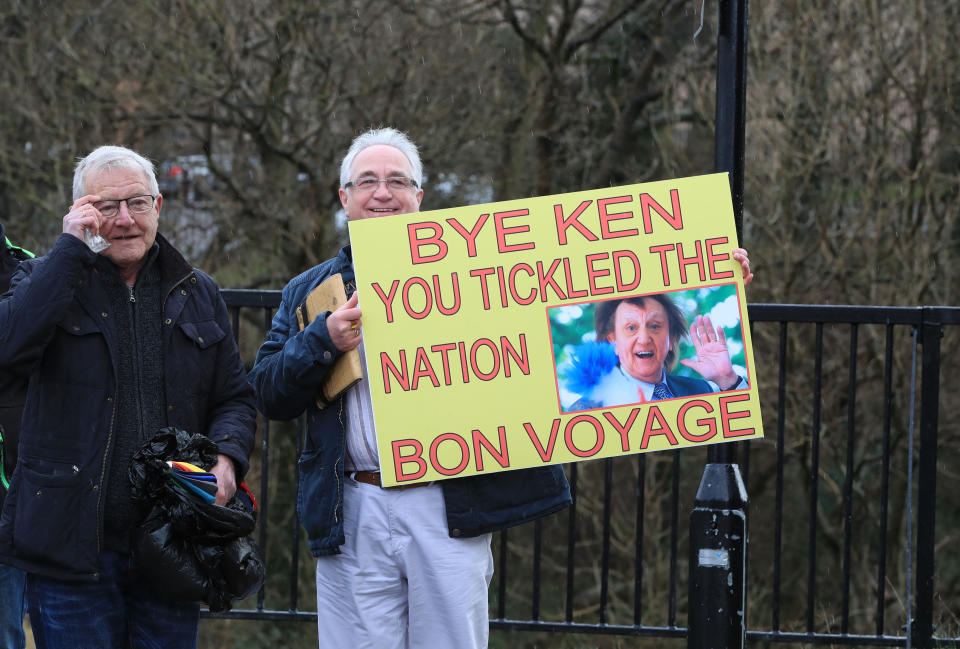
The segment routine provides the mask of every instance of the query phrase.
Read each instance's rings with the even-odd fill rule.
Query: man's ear
[[[607,342],[611,343],[615,343],[615,336],[613,332],[608,332],[608,333],[605,338]]]

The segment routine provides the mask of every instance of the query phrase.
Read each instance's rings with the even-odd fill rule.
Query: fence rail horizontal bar
[[[203,608],[200,618],[209,619],[246,620],[265,621],[311,622],[316,623],[317,619],[317,612],[301,611],[296,611],[245,609],[236,609],[226,612],[212,612]]]
[[[275,308],[280,305],[282,292],[278,290],[227,289],[221,289],[221,294],[229,307],[256,307]]]
[[[906,646],[906,636],[880,636],[818,633],[751,631],[747,630],[747,640],[769,642],[823,644],[834,644],[846,646]]]
[[[757,322],[787,321],[800,323],[804,322],[878,324],[897,324],[918,325],[923,319],[936,321],[942,324],[960,324],[960,307],[939,306],[935,307],[901,307],[845,305],[752,303],[747,305],[750,319]],[[281,290],[222,289],[221,293],[229,307],[253,307],[276,308],[281,302]]]
[[[797,323],[899,324],[918,326],[922,321],[933,321],[942,324],[960,324],[960,307],[901,307],[879,306],[784,304],[752,303],[747,305],[751,322],[768,322],[787,321]]]

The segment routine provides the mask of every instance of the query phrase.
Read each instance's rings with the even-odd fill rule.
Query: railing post
[[[742,221],[744,197],[745,129],[747,54],[747,19],[748,5],[747,0],[721,0],[719,4],[718,49],[718,64],[716,88],[715,127],[715,172],[729,172],[732,201],[738,240],[742,242]]]
[[[705,468],[690,521],[690,542],[689,559],[690,571],[688,609],[688,649],[743,649],[745,641],[744,605],[745,601],[746,513],[747,494],[737,465],[708,463]]]
[[[736,445],[725,443],[708,447],[708,463],[705,468],[690,519],[690,542],[688,620],[688,649],[742,649],[745,643],[746,513],[747,495],[736,459]],[[738,241],[742,241],[742,231],[745,143],[747,0],[721,0],[719,4],[716,105],[715,169],[728,172]]]
[[[911,636],[912,646],[918,649],[927,649],[934,646],[933,603],[934,598],[936,485],[941,346],[942,327],[938,317],[932,314],[933,309],[922,309],[921,331],[922,357],[921,371],[920,438],[918,469],[918,498],[915,614],[911,624]]]

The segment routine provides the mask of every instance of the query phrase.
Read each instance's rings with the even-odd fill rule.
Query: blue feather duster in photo
[[[582,395],[590,393],[595,386],[609,373],[616,367],[618,360],[613,344],[606,341],[584,343],[577,346],[571,354],[571,369],[566,373],[567,383],[567,388],[571,391]]]

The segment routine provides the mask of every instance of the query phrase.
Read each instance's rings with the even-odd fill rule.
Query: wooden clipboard
[[[298,324],[301,331],[320,314],[335,310],[347,302],[347,298],[341,274],[337,273],[327,278],[310,292],[303,303],[296,308]],[[329,374],[322,384],[316,402],[317,408],[322,409],[363,377],[363,371],[359,351],[355,348],[340,355]]]

